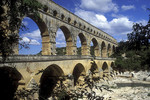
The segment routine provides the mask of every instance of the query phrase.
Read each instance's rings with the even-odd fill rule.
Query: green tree
[[[5,61],[6,56],[7,56],[13,53],[13,48],[15,44],[18,44],[19,38],[20,40],[18,33],[19,28],[21,28],[22,29],[26,27],[21,23],[22,21],[22,17],[27,14],[31,12],[35,14],[36,15],[38,15],[38,9],[43,7],[40,3],[35,0],[0,0],[0,31],[0,53],[4,59]]]
[[[140,22],[140,24],[137,23],[133,25],[133,29],[132,33],[127,34],[129,42],[129,48],[132,49],[137,50],[141,50],[142,45],[143,46],[146,46],[147,50],[149,48],[149,44],[150,34],[150,20],[149,20],[146,26],[143,26]]]

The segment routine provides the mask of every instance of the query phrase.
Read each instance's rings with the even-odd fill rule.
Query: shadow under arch
[[[13,100],[13,99],[15,95],[15,93],[19,85],[19,80],[23,79],[23,78],[20,72],[15,68],[10,67],[6,66],[2,66],[4,67],[0,67],[0,96],[1,98],[5,98],[5,100]]]
[[[100,52],[98,43],[96,39],[94,38],[93,37],[91,41],[93,42],[94,55],[95,56],[100,56]]]
[[[105,61],[102,66],[103,74],[103,76],[108,76],[106,75],[110,72],[109,71],[108,65]]]
[[[116,49],[114,45],[112,47],[112,53],[114,54],[116,51]]]
[[[66,55],[74,55],[75,51],[73,49],[73,45],[72,36],[70,30],[65,26],[60,26],[59,28],[61,29],[65,37],[66,45]]]
[[[77,84],[77,83],[80,84],[80,82],[78,82],[84,80],[82,78],[82,76],[85,76],[86,74],[84,66],[80,63],[79,63],[75,65],[77,66],[74,67],[73,73],[74,81],[74,86],[78,85]],[[81,80],[79,80],[79,79],[80,79]]]
[[[83,33],[79,33],[78,35],[80,39],[81,43],[81,55],[90,55],[88,53],[88,49],[86,48],[88,48],[87,44],[87,40]]]
[[[48,29],[46,23],[42,20],[43,19],[38,16],[33,14],[29,14],[25,16],[24,17],[24,18],[27,17],[31,18],[37,25],[40,30],[41,34],[42,42],[42,55],[51,55],[50,44],[50,39]]]
[[[115,63],[113,62],[111,62],[111,68],[112,70],[116,70]]]
[[[47,100],[47,98],[51,96],[51,94],[57,83],[60,79],[60,77],[64,75],[64,72],[63,71],[58,65],[54,64],[49,66],[44,70],[44,71],[41,77],[40,82],[39,98],[39,100]]]
[[[108,57],[110,57],[112,53],[110,52],[112,52],[111,47],[111,45],[109,43],[107,49]]]
[[[103,41],[101,45],[101,57],[107,57],[107,50],[105,42]]]

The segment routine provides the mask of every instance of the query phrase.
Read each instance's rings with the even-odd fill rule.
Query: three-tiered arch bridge
[[[74,78],[74,86],[80,77],[82,75],[80,74],[88,75],[90,70],[92,66],[91,61],[94,60],[96,68],[96,71],[100,74],[97,74],[101,77],[108,75],[112,69],[114,65],[114,58],[110,58],[110,57],[114,52],[117,45],[117,41],[111,36],[99,29],[77,16],[52,1],[48,0],[38,0],[40,3],[47,6],[47,9],[39,10],[39,16],[34,17],[36,16],[35,15],[31,13],[23,17],[29,17],[33,20],[35,21],[39,28],[41,33],[42,43],[42,55],[19,55],[18,52],[18,47],[14,48],[15,55],[11,56],[9,56],[5,63],[0,62],[0,66],[1,75],[4,74],[11,75],[10,77],[12,81],[10,82],[15,83],[19,86],[14,87],[19,89],[23,87],[25,88],[29,88],[31,83],[33,82],[33,81],[37,83],[40,87],[41,94],[46,93],[45,90],[50,89],[53,85],[52,81],[56,81],[56,78],[51,78],[51,76],[59,76],[72,75]],[[66,45],[66,55],[61,56],[55,55],[57,54],[56,49],[56,33],[59,28],[62,30],[65,37]],[[77,55],[77,37],[79,37],[81,42],[81,55]],[[93,42],[94,52],[94,58],[90,53],[90,43]],[[50,87],[45,87],[44,88],[45,84],[50,84]],[[38,74],[35,74],[42,70],[43,70],[43,72]],[[4,83],[3,85],[9,85]],[[2,57],[1,60],[2,62]],[[3,73],[6,72],[8,73]]]

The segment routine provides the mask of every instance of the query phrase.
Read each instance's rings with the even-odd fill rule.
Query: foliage
[[[89,100],[103,100],[104,98],[103,96],[99,96],[95,94],[97,93],[93,90],[95,89],[99,90],[101,92],[104,90],[112,92],[113,91],[109,90],[109,87],[105,85],[97,86],[95,82],[94,83],[93,78],[92,80],[89,74],[88,76],[84,76],[85,79],[84,80],[83,84],[80,84],[77,89],[71,89],[70,85],[67,86],[67,85],[62,82],[61,81],[61,86],[59,83],[55,88],[52,94],[52,97],[59,100],[71,100],[69,99],[75,100],[86,98]]]
[[[118,47],[119,49],[118,51],[120,52],[115,52],[117,53],[113,54],[113,57],[117,58],[116,59],[115,63],[117,70],[121,71],[123,72],[127,70],[130,71],[148,70],[150,70],[150,51],[149,47],[148,49],[145,49],[145,46],[141,46],[141,50],[131,50],[125,45],[128,44],[128,40],[127,43],[126,42],[122,43],[123,41],[121,41],[121,44],[124,44],[120,46],[120,42]],[[125,48],[124,49],[120,49],[121,48]]]
[[[77,49],[77,55],[81,55],[81,47],[80,47],[78,48]]]
[[[150,51],[149,47],[150,41],[150,18],[146,26],[144,26],[140,23],[133,24],[133,31],[131,33],[127,34],[128,40],[129,41],[122,41],[118,43],[118,46],[116,52],[111,56],[113,57],[117,58],[116,59],[115,63],[117,67],[117,70],[122,71],[127,71],[125,70],[131,71],[131,70],[135,71],[142,70],[150,70]]]
[[[57,54],[58,55],[65,55],[66,53],[66,47],[62,47],[60,48],[56,48]]]
[[[86,75],[80,75],[83,76],[83,80],[84,78],[83,82],[79,82],[81,83],[76,85],[77,89],[73,89],[69,88],[72,86],[69,84],[65,84],[64,85],[63,80],[65,83],[66,79],[73,79],[68,76],[65,76],[65,81],[64,79],[62,80],[61,81],[54,90],[52,94],[52,97],[57,97],[58,100],[70,100],[70,99],[74,100],[78,100],[79,98],[84,99],[82,98],[87,98],[89,100],[103,100],[104,98],[105,97],[96,95],[96,93],[94,89],[96,89],[100,91],[101,93],[104,90],[111,92],[113,92],[112,89],[111,91],[107,85],[104,85],[98,86],[97,83],[98,82],[100,81],[100,77],[94,78],[94,74],[96,74],[95,69],[96,71],[95,61],[94,61],[91,63],[94,68],[92,69],[90,69],[91,74],[90,72],[89,75],[85,76]]]
[[[21,22],[23,17],[24,16],[31,12],[36,15],[38,15],[38,9],[43,7],[41,5],[40,3],[39,3],[35,0],[1,0],[0,3],[0,11],[1,9],[0,18],[0,53],[4,59],[5,61],[6,56],[7,56],[13,53],[13,47],[18,44],[19,38],[18,31],[21,26],[21,29],[25,28],[25,24],[24,26]],[[25,45],[20,45],[23,46]]]
[[[137,23],[133,25],[133,29],[132,33],[127,34],[129,42],[129,48],[132,49],[137,50],[141,50],[142,45],[143,46],[146,46],[146,48],[149,48],[150,32],[150,23],[148,22],[149,23],[145,26],[144,27],[141,23],[139,24]]]

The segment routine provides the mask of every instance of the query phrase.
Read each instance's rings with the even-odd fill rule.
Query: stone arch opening
[[[81,44],[81,47],[80,47],[80,55],[88,55],[88,49],[87,50],[88,46],[87,46],[87,41],[86,38],[83,33],[79,33],[78,36],[79,37]],[[79,49],[78,49],[79,50]],[[79,51],[78,52],[79,52]]]
[[[90,49],[91,55],[96,56],[100,56],[99,46],[97,41],[94,37],[91,42],[93,43],[93,46],[91,46],[91,51]]]
[[[62,30],[59,28],[56,33],[56,40],[55,38],[56,42],[56,55],[66,55],[66,43],[65,36]]]
[[[47,100],[48,97],[50,97],[53,90],[56,86],[58,82],[60,79],[60,77],[64,76],[64,73],[62,69],[57,65],[53,64],[53,65],[48,66],[44,71],[41,77],[40,82],[39,98],[41,100]]]
[[[108,52],[107,50],[108,54],[108,57],[110,57],[112,53],[111,46],[112,45],[108,44],[108,49],[107,47]]]
[[[116,49],[114,45],[113,45],[112,49],[112,53],[115,53]]]
[[[86,26],[84,25],[83,29],[86,29]]]
[[[103,77],[107,76],[109,72],[109,70],[108,66],[106,62],[104,62],[102,66],[103,73]]]
[[[113,62],[111,62],[111,68],[112,70],[116,70],[115,63]]]
[[[29,23],[29,30],[31,26],[32,28],[31,27],[32,32],[28,32],[22,35],[22,40],[18,42],[21,42],[21,45],[23,42],[23,44],[27,42],[32,45],[34,44],[35,45],[40,45],[40,41],[42,45],[40,46],[31,48],[32,49],[33,49],[31,53],[32,54],[36,54],[38,53],[40,55],[49,55],[51,54],[50,45],[50,40],[49,36],[48,29],[45,23],[40,17],[32,15],[28,15],[27,17],[23,17],[30,20],[31,21],[33,22],[31,23]],[[18,49],[14,51],[16,51],[15,54],[18,54],[18,50]],[[37,27],[32,26],[34,23],[36,26]],[[36,51],[37,51],[38,49],[38,52],[33,52]],[[19,34],[21,34],[20,31]],[[42,47],[42,51],[41,49]]]
[[[107,51],[105,42],[103,41],[101,45],[101,57],[107,57]]]
[[[53,11],[53,16],[56,17],[57,17],[58,14],[56,10]]]
[[[69,16],[68,21],[69,25],[71,22],[71,18]]]
[[[79,28],[83,27],[82,26],[81,22],[80,24],[79,22]]]
[[[74,55],[75,52],[73,50],[73,45],[71,33],[67,27],[63,26],[60,27],[60,28],[63,32],[65,37],[66,43],[66,55]]]
[[[16,89],[17,91],[18,86],[22,84],[19,84],[19,80],[23,79],[23,78],[19,71],[15,68],[10,67],[6,66],[2,66],[4,67],[0,67],[0,82],[1,80],[0,85],[0,92],[1,98],[5,98],[5,100],[13,100],[13,99],[15,95]]]
[[[65,18],[64,14],[61,15],[61,20],[64,20]]]
[[[77,25],[77,21],[75,19],[74,23],[75,27]]]
[[[73,72],[74,82],[74,86],[76,86],[78,84],[83,84],[81,83],[85,80],[83,80],[83,76],[87,75],[86,74],[84,66],[80,63],[76,64],[76,66],[74,68]]]
[[[63,53],[64,51],[65,55],[75,55],[76,53],[76,52],[73,47],[73,44],[71,32],[69,30],[66,26],[61,26],[60,25],[59,30],[60,28],[65,38],[65,40],[66,48],[65,46]],[[61,39],[63,37],[57,37]],[[64,41],[63,40],[63,44],[61,43],[63,45],[64,45]],[[57,45],[57,40],[56,42],[56,47]],[[58,33],[57,32],[57,34],[58,34]]]

